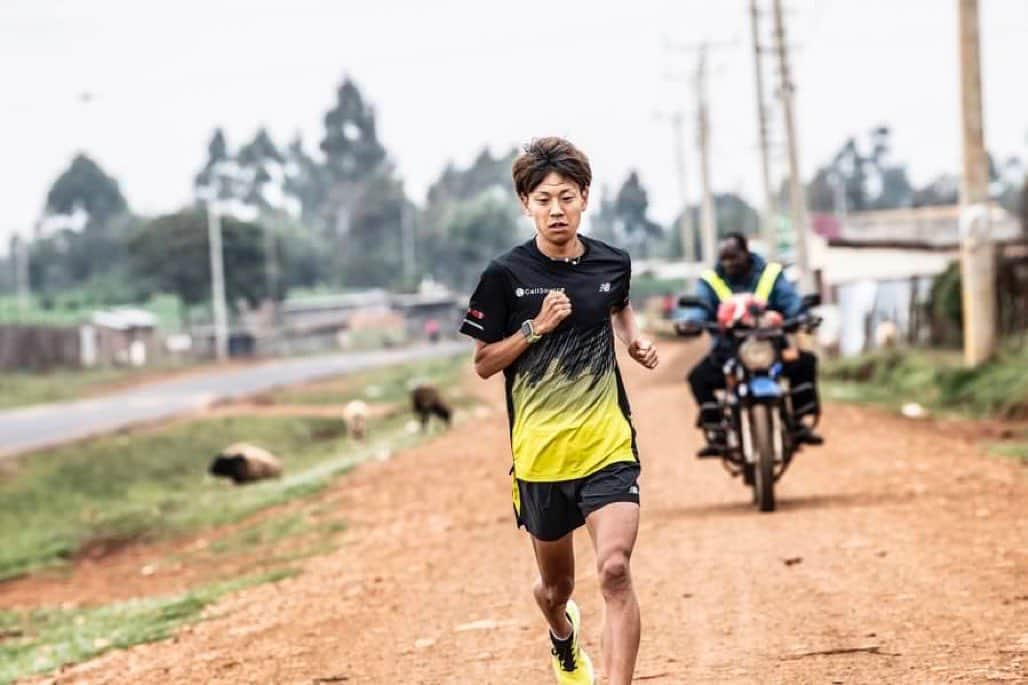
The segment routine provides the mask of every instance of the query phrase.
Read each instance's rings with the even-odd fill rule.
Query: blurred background
[[[705,238],[738,229],[754,237],[757,251],[795,263],[839,310],[830,344],[851,355],[874,345],[874,327],[887,320],[912,344],[961,345],[958,270],[960,191],[964,167],[960,44],[956,10],[936,2],[793,2],[776,17],[774,2],[755,3],[647,2],[619,5],[525,3],[495,7],[472,3],[215,3],[152,8],[129,2],[9,2],[4,5],[2,144],[9,162],[0,172],[0,366],[7,369],[156,364],[164,360],[278,354],[410,340],[433,318],[451,335],[458,307],[489,257],[532,234],[510,189],[509,166],[518,145],[538,135],[564,135],[588,152],[596,174],[585,232],[629,248],[636,263],[636,299],[683,289],[710,257]],[[1019,72],[1027,59],[1028,7],[1015,0],[991,0],[981,8],[980,91],[991,237],[997,244],[998,324],[1006,334],[1024,329],[1024,210],[1028,101]],[[20,343],[12,328],[32,325],[32,343]],[[806,227],[803,246],[797,244],[796,220]],[[214,229],[220,234],[221,253],[210,250]]]
[[[512,191],[511,162],[533,136],[565,136],[589,155],[594,175],[583,232],[629,250],[633,260],[632,305],[662,351],[656,376],[623,364],[646,455],[647,542],[638,562],[649,580],[644,603],[669,650],[645,648],[639,672],[662,682],[768,682],[766,666],[785,682],[895,682],[897,673],[918,673],[920,682],[1018,680],[1025,676],[1025,470],[1028,454],[1028,4],[1025,0],[791,0],[478,1],[6,0],[0,4],[0,555],[0,682],[53,671],[113,649],[180,635],[143,659],[100,663],[113,682],[214,682],[408,682],[411,667],[433,682],[512,682],[548,678],[528,636],[493,661],[467,654],[498,652],[489,629],[539,620],[523,593],[534,570],[509,521],[508,430],[501,391],[469,372],[469,342],[456,334],[469,295],[490,258],[534,235]],[[745,493],[718,469],[691,458],[700,441],[683,375],[703,348],[672,337],[674,303],[715,260],[717,239],[737,230],[749,237],[753,251],[788,264],[786,276],[822,299],[818,337],[828,438],[824,459],[805,458],[786,482],[775,520],[752,515]],[[240,603],[244,628],[218,623],[195,639],[176,631],[225,594],[310,573],[275,599]],[[241,489],[219,477],[212,457],[258,463],[262,482]],[[506,592],[478,616],[466,615],[468,580]],[[380,608],[401,601],[419,616]],[[473,492],[482,507],[453,507]],[[283,644],[306,655],[280,660]]]

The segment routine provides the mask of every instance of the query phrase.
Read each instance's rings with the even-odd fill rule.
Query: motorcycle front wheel
[[[757,457],[754,467],[753,489],[755,502],[761,512],[771,512],[775,510],[774,477],[775,455],[774,451],[772,409],[768,404],[755,404],[750,408],[751,416],[752,445]]]

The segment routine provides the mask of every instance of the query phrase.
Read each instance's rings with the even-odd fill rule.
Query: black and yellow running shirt
[[[505,369],[507,404],[516,479],[539,482],[565,481],[585,477],[610,464],[638,460],[629,406],[616,361],[611,314],[628,305],[631,265],[629,254],[595,239],[579,236],[586,250],[575,262],[551,259],[538,250],[534,238],[490,262],[471,298],[460,332],[490,344],[517,333],[524,321],[538,316],[545,295],[552,290],[562,290],[571,300],[572,314],[555,329],[541,338]]]

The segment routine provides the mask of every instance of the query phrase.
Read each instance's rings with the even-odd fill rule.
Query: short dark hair
[[[585,154],[568,141],[559,137],[545,137],[534,139],[523,148],[523,152],[515,159],[512,168],[512,175],[517,197],[525,197],[533,190],[553,171],[565,178],[576,183],[584,193],[589,187],[592,177],[590,164]]]
[[[732,232],[727,234],[723,240],[725,241],[730,240],[734,240],[739,248],[744,252],[749,252],[747,238],[740,232]]]

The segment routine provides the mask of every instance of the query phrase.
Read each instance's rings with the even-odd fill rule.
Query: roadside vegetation
[[[1004,441],[987,444],[986,450],[991,454],[1028,464],[1028,429],[1023,425],[1028,418],[1028,348],[1011,344],[1005,347],[993,361],[975,369],[964,368],[960,353],[951,351],[903,350],[885,351],[849,359],[831,361],[824,365],[822,387],[826,400],[876,404],[895,411],[910,411],[911,405],[919,405],[913,410],[976,419],[995,419],[1010,422],[1010,428],[1003,429]]]
[[[0,611],[0,683],[7,684],[27,675],[52,671],[64,665],[83,661],[111,650],[167,638],[182,626],[200,620],[203,610],[218,599],[232,592],[263,583],[279,581],[297,574],[297,569],[286,568],[207,585],[172,596],[135,599],[92,608],[42,608],[26,612]]]
[[[1010,344],[999,353],[994,360],[975,369],[964,368],[959,352],[918,350],[892,350],[829,362],[823,366],[826,394],[829,399],[879,403],[896,409],[912,401],[930,409],[952,412],[976,418],[1028,419],[1028,347]]]
[[[228,593],[256,584],[275,581],[298,573],[296,561],[335,550],[346,527],[345,514],[318,494],[337,478],[365,460],[385,458],[424,439],[413,427],[407,391],[411,380],[434,382],[457,407],[469,407],[472,401],[458,393],[459,377],[467,357],[387,367],[294,389],[284,389],[222,415],[125,432],[31,454],[3,464],[0,481],[0,584],[22,576],[72,577],[77,559],[103,561],[129,546],[182,539],[182,544],[166,545],[140,572],[144,576],[178,568],[201,569],[189,591],[89,606],[50,605],[43,595],[37,607],[0,610],[0,684],[89,658],[107,650],[165,638],[186,623],[200,619],[203,608]],[[206,469],[214,454],[235,440],[259,444],[282,458],[284,477],[243,486],[209,476]],[[369,415],[367,439],[357,442],[347,435],[341,418],[324,417],[324,407],[360,398],[378,409]],[[265,412],[270,404],[289,408],[283,415],[246,415],[248,407]],[[302,405],[311,405],[311,416],[303,416]]]

